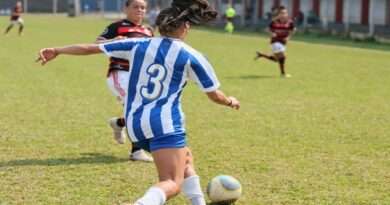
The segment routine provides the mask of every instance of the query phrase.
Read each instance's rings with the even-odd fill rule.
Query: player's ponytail
[[[183,23],[188,22],[195,25],[206,23],[213,20],[217,17],[218,13],[210,6],[207,0],[174,0],[169,8],[162,10],[157,18],[156,23],[158,27],[160,32],[162,35],[171,33],[178,29]]]

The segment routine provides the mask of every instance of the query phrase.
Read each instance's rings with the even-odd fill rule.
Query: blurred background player
[[[150,38],[134,38],[100,44],[78,45],[59,48],[47,48],[40,51],[38,61],[41,61],[43,65],[56,58],[59,54],[80,55],[98,54],[103,52],[107,55],[131,60],[132,68],[129,73],[129,83],[125,109],[128,134],[132,140],[152,153],[160,181],[150,188],[144,195],[136,201],[134,205],[162,205],[182,191],[192,205],[206,205],[199,178],[194,168],[193,158],[190,150],[187,145],[184,117],[181,107],[181,100],[182,92],[189,79],[195,81],[201,90],[215,103],[235,109],[240,109],[240,103],[235,97],[228,97],[219,89],[220,85],[213,68],[203,55],[183,42],[187,35],[192,24],[206,23],[216,18],[217,12],[210,7],[207,0],[174,0],[170,8],[164,9],[157,18],[157,24],[162,37]]]
[[[231,4],[229,4],[227,10],[225,12],[226,19],[227,23],[226,21],[225,31],[231,34],[233,33],[235,28],[234,23],[234,19],[236,15],[236,12],[234,8],[233,8]]]
[[[17,1],[15,6],[12,12],[10,20],[10,24],[5,31],[4,34],[7,35],[10,30],[16,25],[19,25],[19,35],[21,36],[23,33],[24,26],[24,22],[22,18],[21,17],[22,11],[23,13],[22,3],[21,1]]]
[[[156,5],[151,9],[149,10],[148,15],[148,21],[149,25],[153,27],[153,28],[155,31],[157,27],[156,24],[156,20],[160,12],[160,7],[157,5]]]
[[[97,39],[96,43],[103,43],[114,39],[148,37],[153,37],[153,30],[142,25],[145,16],[147,5],[146,0],[128,0],[125,4],[124,11],[127,17],[108,26],[102,34]],[[110,90],[122,105],[124,102],[124,97],[127,95],[129,64],[127,60],[111,57],[107,77],[107,83]],[[113,130],[114,138],[120,145],[125,143],[126,134],[123,131],[126,125],[124,117],[115,117],[109,120],[109,123]],[[129,154],[130,159],[136,161],[152,162],[153,158],[145,153],[142,149],[138,147],[133,143],[132,148]]]
[[[268,55],[260,52],[256,52],[256,56],[255,60],[263,58],[270,60],[279,64],[280,71],[281,73],[281,77],[289,78],[291,75],[286,73],[285,65],[286,59],[286,46],[291,36],[295,31],[295,26],[293,21],[289,17],[288,11],[285,6],[281,6],[277,8],[275,17],[273,17],[272,21],[269,26],[268,30],[271,35],[272,55]]]

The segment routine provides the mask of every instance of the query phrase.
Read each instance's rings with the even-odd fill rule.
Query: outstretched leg
[[[255,60],[257,60],[261,58],[264,58],[271,61],[276,62],[278,61],[276,57],[274,55],[270,55],[264,54],[260,52],[257,51],[256,54]]]
[[[163,205],[168,200],[180,193],[180,188],[183,184],[185,169],[186,168],[187,148],[173,148],[171,149],[162,149],[155,151],[152,153],[159,177],[159,182],[149,189],[144,195],[144,196],[136,201],[135,205]]]
[[[9,33],[9,31],[13,28],[13,24],[10,24],[6,29],[4,33],[5,35]]]

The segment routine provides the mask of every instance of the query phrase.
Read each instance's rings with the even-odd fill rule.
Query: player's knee
[[[283,54],[283,56],[280,56],[278,59],[280,64],[285,64],[286,60],[286,58]]]
[[[193,166],[189,164],[186,166],[186,167],[184,175],[185,178],[189,178],[188,177],[196,175],[196,172]]]

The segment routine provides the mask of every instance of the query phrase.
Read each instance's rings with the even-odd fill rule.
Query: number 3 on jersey
[[[163,82],[165,79],[167,72],[165,67],[159,64],[152,64],[147,70],[147,75],[149,76],[149,80],[147,85],[141,87],[141,95],[145,98],[149,100],[153,100],[157,99],[161,95],[163,88]]]

